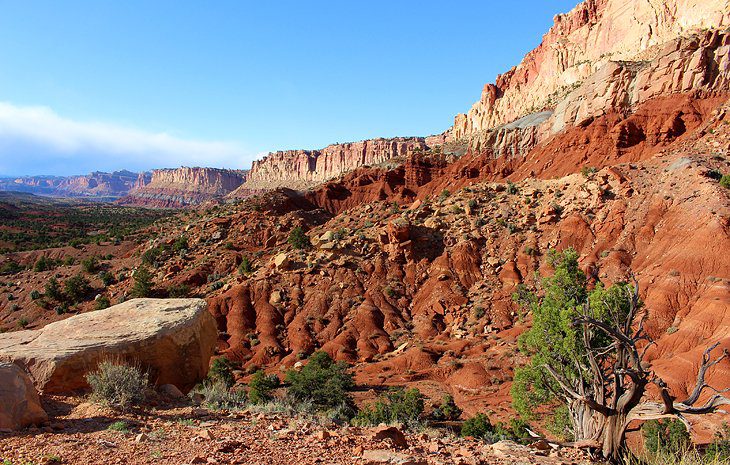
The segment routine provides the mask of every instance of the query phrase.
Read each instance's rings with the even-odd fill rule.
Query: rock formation
[[[555,16],[554,24],[538,47],[527,54],[520,64],[498,77],[494,84],[486,84],[479,99],[466,114],[456,116],[450,136],[456,139],[469,138],[535,112],[553,108],[568,94],[596,74],[593,80],[601,79],[615,83],[624,62],[633,67],[641,67],[661,54],[667,55],[676,51],[678,37],[709,28],[721,29],[730,24],[730,6],[727,0],[653,0],[641,2],[626,2],[622,0],[585,0],[568,13]],[[676,90],[666,86],[663,82],[675,80],[684,89],[706,84],[701,75],[685,76],[671,59],[665,59],[655,71],[648,71],[644,74],[650,80],[640,80],[642,85],[635,89],[637,98],[647,97],[646,91],[668,93]],[[712,58],[699,52],[684,63],[699,74],[704,61]],[[607,102],[595,101],[599,107]]]
[[[99,362],[107,358],[122,358],[149,370],[151,381],[158,384],[172,384],[183,390],[190,389],[207,374],[209,360],[214,350],[216,335],[215,324],[203,301],[198,299],[135,299],[102,310],[81,314],[48,325],[38,330],[19,331],[0,335],[0,359],[26,366],[36,387],[43,393],[67,392],[88,387],[84,375],[95,369]]]
[[[234,192],[230,197],[245,197],[252,191],[282,187],[297,189],[304,189],[339,176],[359,167],[377,165],[398,157],[403,157],[418,150],[423,150],[427,148],[426,138],[396,138],[392,139],[375,139],[356,142],[330,145],[320,150],[293,150],[274,152],[253,163],[247,180],[238,192]]]
[[[6,178],[0,179],[0,190],[26,192],[36,194],[63,197],[78,197],[112,199],[124,196],[141,180],[149,180],[150,173],[134,173],[127,171],[116,171],[111,173],[95,172],[85,175],[63,177],[47,176],[33,176],[14,178]]]
[[[150,182],[138,178],[135,186],[126,197],[120,199],[120,204],[163,208],[177,208],[200,204],[207,201],[219,200],[242,185],[246,179],[248,172],[241,170],[232,170],[212,168],[188,167],[182,167],[175,169],[165,169],[153,170]]]
[[[41,405],[38,394],[29,377],[19,366],[6,362],[0,362],[0,430],[5,429],[16,430],[34,424],[39,424],[47,421],[48,417]]]

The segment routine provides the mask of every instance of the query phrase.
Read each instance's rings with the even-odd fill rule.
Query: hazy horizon
[[[248,170],[252,161],[271,151],[291,149],[317,149],[333,143],[381,137],[422,136],[441,133],[452,124],[454,115],[464,112],[478,99],[483,85],[520,62],[524,54],[539,44],[556,14],[569,11],[578,1],[539,2],[535,0],[516,4],[487,4],[471,1],[456,7],[434,2],[309,3],[245,4],[230,1],[213,5],[134,1],[118,4],[103,2],[22,2],[7,4],[0,22],[0,89],[0,177],[44,175],[80,175],[95,171],[142,171],[183,166],[204,166]]]

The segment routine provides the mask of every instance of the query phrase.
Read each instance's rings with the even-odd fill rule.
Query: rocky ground
[[[239,464],[256,465],[285,464],[361,464],[438,465],[575,464],[590,463],[587,457],[577,450],[565,448],[555,449],[544,443],[525,446],[505,441],[490,445],[474,440],[457,438],[445,430],[431,429],[413,433],[386,426],[367,428],[345,427],[324,423],[311,417],[249,411],[213,411],[179,402],[161,400],[156,407],[125,413],[119,413],[85,402],[82,398],[54,397],[46,400],[46,408],[52,417],[48,425],[16,432],[0,432],[0,463],[21,464]]]

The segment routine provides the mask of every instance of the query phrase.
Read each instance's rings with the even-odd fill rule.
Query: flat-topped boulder
[[[89,388],[84,375],[96,368],[99,362],[105,359],[123,359],[138,364],[150,373],[150,381],[156,384],[172,384],[184,391],[189,390],[207,374],[210,359],[214,351],[217,335],[216,324],[203,299],[135,299],[105,309],[81,314],[48,325],[40,329],[0,334],[0,360],[9,361],[26,367],[37,389],[43,393],[60,393]]]
[[[0,430],[16,430],[34,424],[41,424],[48,420],[47,414],[42,407],[36,390],[27,374],[17,365],[7,362],[0,362]]]

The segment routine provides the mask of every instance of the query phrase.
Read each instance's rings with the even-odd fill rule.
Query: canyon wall
[[[242,185],[246,179],[247,171],[196,167],[182,167],[174,169],[163,169],[153,170],[149,183],[143,178],[136,179],[135,188],[130,191],[128,195],[118,201],[124,205],[132,205],[159,208],[179,208],[193,205],[197,205],[210,200],[219,200]]]
[[[150,173],[136,173],[123,170],[110,173],[102,172],[95,172],[85,175],[61,177],[53,176],[31,176],[0,179],[0,190],[26,192],[41,195],[64,197],[113,198],[118,198],[127,194],[141,180],[150,180]]]
[[[622,0],[585,0],[568,13],[555,16],[554,24],[538,47],[527,54],[519,65],[498,76],[495,83],[485,85],[480,99],[467,113],[456,116],[450,135],[454,139],[485,138],[483,132],[495,129],[527,115],[556,108],[569,95],[590,81],[587,87],[594,89],[592,96],[585,92],[574,100],[573,115],[591,116],[591,110],[602,110],[611,98],[623,94],[610,86],[619,83],[627,84],[624,90],[633,94],[624,104],[635,104],[657,94],[685,90],[709,84],[702,75],[686,75],[686,69],[699,70],[703,60],[714,61],[703,52],[698,52],[699,43],[678,41],[679,37],[713,28],[719,30],[730,25],[730,0],[653,0],[638,2],[626,2]],[[562,129],[566,123],[576,123],[576,118],[565,120],[563,110],[552,127],[552,132]],[[635,79],[635,72],[649,61],[660,68],[643,70],[643,79]],[[704,47],[716,48],[718,44],[704,42]],[[595,87],[599,80],[608,85]],[[676,85],[663,87],[668,80]],[[652,82],[658,75],[663,82]],[[580,110],[574,108],[581,105],[588,106]],[[668,58],[658,60],[661,55]]]
[[[293,150],[272,152],[259,161],[254,161],[246,182],[232,197],[242,197],[251,191],[281,187],[303,189],[339,176],[361,166],[382,164],[394,158],[407,156],[417,150],[425,150],[427,146],[427,138],[415,137],[411,138],[375,139],[349,143],[333,144],[319,150]],[[438,141],[438,136],[434,136],[428,140]]]

